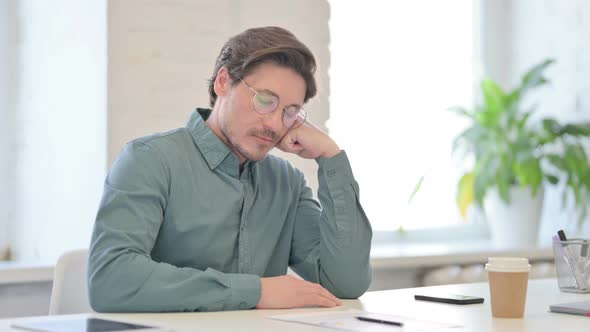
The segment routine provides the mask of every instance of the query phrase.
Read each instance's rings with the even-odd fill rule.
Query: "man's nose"
[[[263,126],[267,129],[271,130],[276,133],[280,133],[283,129],[283,119],[282,121],[283,116],[283,112],[281,108],[277,108],[276,110],[271,113],[264,116],[263,119]]]

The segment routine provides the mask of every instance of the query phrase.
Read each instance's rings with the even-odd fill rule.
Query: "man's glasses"
[[[256,90],[247,84],[244,80],[240,78],[240,81],[246,85],[251,91],[255,93],[252,102],[255,111],[260,114],[265,115],[269,114],[275,111],[279,104],[279,97],[269,92]],[[283,108],[283,116],[282,118],[284,126],[290,129],[298,128],[305,120],[307,115],[305,110],[301,107],[296,105],[291,105]]]

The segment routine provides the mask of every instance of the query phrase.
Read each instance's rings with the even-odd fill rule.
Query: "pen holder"
[[[590,240],[584,239],[572,239],[565,241],[553,240],[553,247],[559,287],[561,291],[565,292],[582,293],[590,293]]]

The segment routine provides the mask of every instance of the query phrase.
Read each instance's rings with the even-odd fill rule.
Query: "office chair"
[[[49,309],[49,315],[53,315],[83,313],[89,313],[93,312],[90,306],[88,298],[86,275],[87,271],[88,249],[69,251],[60,256],[55,267],[53,283]]]

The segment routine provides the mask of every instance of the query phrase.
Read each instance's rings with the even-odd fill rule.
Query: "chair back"
[[[88,249],[69,251],[60,256],[55,267],[49,311],[49,315],[57,315],[83,313],[91,313],[93,311],[89,304],[87,286],[87,271]]]

